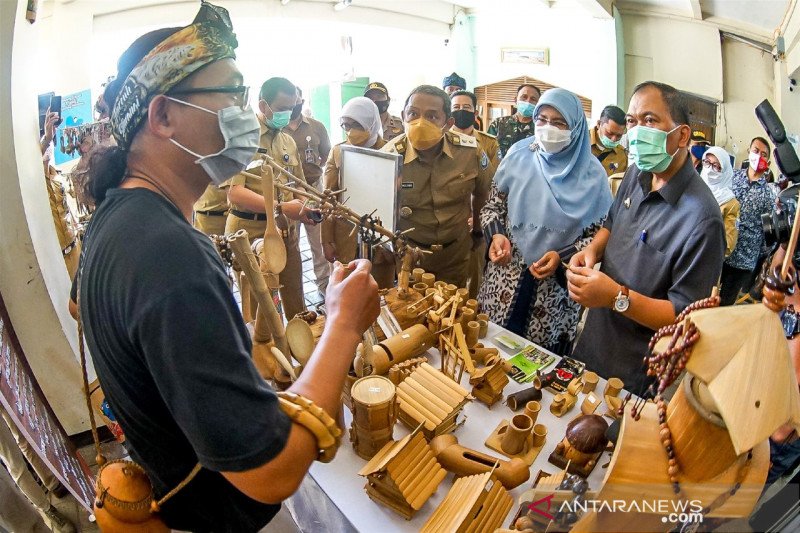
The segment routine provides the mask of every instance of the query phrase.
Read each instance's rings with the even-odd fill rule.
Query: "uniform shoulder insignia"
[[[450,136],[449,139],[453,144],[462,146],[478,148],[477,138],[456,132],[449,131],[447,132]]]
[[[401,134],[390,141],[379,150],[388,153],[393,153],[404,154],[406,149],[406,138],[405,134]]]

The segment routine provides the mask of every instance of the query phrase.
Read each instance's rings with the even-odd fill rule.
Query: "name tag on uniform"
[[[401,186],[403,189],[410,189],[414,187],[414,183],[412,182],[403,182],[402,181]]]

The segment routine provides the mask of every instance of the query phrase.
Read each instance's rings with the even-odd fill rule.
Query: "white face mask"
[[[544,152],[554,154],[564,150],[570,142],[571,138],[571,130],[563,130],[548,124],[541,126],[535,126],[535,136],[537,142]]]
[[[252,109],[243,109],[238,106],[226,107],[217,112],[180,100],[167,96],[171,100],[218,116],[220,130],[226,143],[219,152],[203,156],[189,149],[170,138],[171,142],[188,153],[198,158],[195,162],[201,166],[214,184],[218,186],[245,169],[252,159],[259,146],[260,126],[257,117]]]
[[[759,163],[761,159],[761,155],[758,153],[750,152],[748,157],[749,163],[750,168],[757,172],[758,172],[758,169]]]
[[[704,166],[701,172],[701,176],[703,180],[712,185],[718,184],[722,178],[722,172],[714,170],[710,167],[706,167]]]

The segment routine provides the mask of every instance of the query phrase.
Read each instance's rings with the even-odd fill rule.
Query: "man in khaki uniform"
[[[284,78],[270,78],[261,87],[259,104],[261,128],[260,147],[286,170],[301,180],[305,180],[300,157],[296,144],[290,135],[281,131],[289,122],[292,110],[296,103],[296,87]],[[275,198],[278,209],[290,219],[284,238],[287,256],[286,266],[279,276],[280,294],[285,316],[290,319],[296,314],[305,310],[302,280],[302,263],[299,249],[298,222],[313,223],[301,208],[302,202],[275,188]],[[225,233],[231,233],[243,228],[251,240],[264,237],[267,216],[261,180],[239,173],[221,186],[228,190],[230,209],[226,222]],[[260,160],[257,153],[253,165],[247,172],[258,175],[262,174]],[[288,179],[283,173],[273,170],[275,183],[288,183]]]
[[[225,228],[229,207],[227,191],[218,187],[213,184],[209,184],[203,194],[193,206],[194,212],[194,227],[208,235],[221,235],[225,234]]]
[[[451,106],[453,117],[455,122],[452,131],[475,137],[479,146],[489,159],[489,169],[492,179],[502,158],[498,142],[495,136],[482,132],[474,127],[477,116],[477,98],[474,93],[462,90],[451,93]],[[475,298],[482,282],[486,259],[486,253],[487,245],[485,240],[478,240],[473,247],[470,257],[469,276],[469,281],[468,285],[470,297]]]
[[[608,176],[625,172],[628,164],[628,157],[624,148],[620,145],[620,141],[626,130],[624,111],[616,106],[611,105],[604,108],[596,126],[590,130],[590,138],[592,154],[599,160],[605,169]]]
[[[471,233],[468,222],[471,217],[474,228],[480,228],[479,213],[488,196],[492,177],[488,156],[479,148],[476,138],[449,131],[454,123],[451,113],[450,99],[445,92],[436,87],[425,85],[415,88],[406,101],[403,113],[407,132],[388,144],[381,150],[402,155],[401,187],[398,193],[400,212],[398,230],[415,229],[407,235],[411,243],[433,253],[422,256],[419,266],[436,275],[437,279],[465,287],[469,273],[469,260],[473,242],[483,240],[481,230]]]
[[[297,88],[298,95],[296,104],[292,111],[291,119],[285,131],[294,139],[302,159],[302,166],[306,182],[318,190],[321,190],[321,178],[324,166],[331,150],[331,142],[325,126],[320,122],[301,113],[304,102],[301,89]],[[323,296],[327,287],[330,267],[324,256],[320,233],[321,225],[311,224],[304,224],[311,251],[316,283],[319,291]]]
[[[389,115],[388,108],[391,101],[389,97],[388,92],[384,84],[378,82],[374,82],[369,84],[365,90],[364,96],[373,100],[378,108],[383,128],[383,139],[387,142],[404,133],[403,120],[399,117]]]

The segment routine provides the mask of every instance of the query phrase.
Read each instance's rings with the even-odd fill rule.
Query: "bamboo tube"
[[[425,428],[432,430],[442,422],[442,418],[439,417],[432,412],[426,407],[422,405],[410,394],[403,388],[401,383],[401,387],[398,387],[397,392],[397,396],[404,403],[413,408],[417,413],[423,417],[417,422],[425,422]],[[429,421],[433,427],[428,428]]]
[[[467,299],[465,303],[465,306],[471,309],[476,313],[476,317],[477,317],[478,309],[478,301],[475,299]]]
[[[227,238],[238,263],[250,282],[254,294],[269,323],[271,334],[276,347],[283,353],[290,353],[286,339],[284,325],[271,297],[264,278],[259,269],[245,230],[240,230]]]
[[[478,341],[479,329],[479,323],[473,320],[466,323],[465,338],[467,346],[471,349],[476,345]]]
[[[414,509],[419,509],[436,489],[441,482],[446,477],[447,473],[444,469],[440,468],[430,468],[428,472],[419,484],[415,491],[409,495],[409,502]]]
[[[526,415],[516,415],[511,419],[501,440],[501,447],[504,452],[510,455],[515,455],[522,452],[533,425],[531,419]]]
[[[423,460],[427,452],[427,444],[424,438],[422,439],[411,439],[402,452],[404,457],[396,466],[390,465],[389,469],[392,476],[396,481],[401,481],[406,479],[414,466],[418,463]]]
[[[426,272],[421,275],[421,282],[425,283],[429,288],[433,288],[436,280],[435,275],[431,273]]]
[[[400,409],[404,410],[412,418],[417,422],[422,423],[424,428],[429,431],[433,431],[436,427],[436,424],[429,419],[410,404],[401,398],[398,389],[398,400],[400,405]]]
[[[414,268],[412,271],[412,280],[414,283],[418,283],[422,282],[422,276],[425,272],[425,270],[421,268]]]
[[[437,394],[445,399],[451,408],[459,404],[464,399],[451,389],[447,387],[428,373],[424,372],[416,372],[413,377],[413,380],[415,380],[432,392]]]
[[[445,379],[440,379],[447,377],[433,367],[427,362],[421,364],[419,368],[433,376],[436,380],[452,390],[463,399],[468,395],[468,392],[457,383],[449,378]]]
[[[446,418],[452,411],[452,407],[447,404],[428,390],[417,381],[412,379],[413,380],[408,380],[408,386],[427,400],[430,404],[429,406],[432,411],[436,412],[438,416],[442,419]]]

